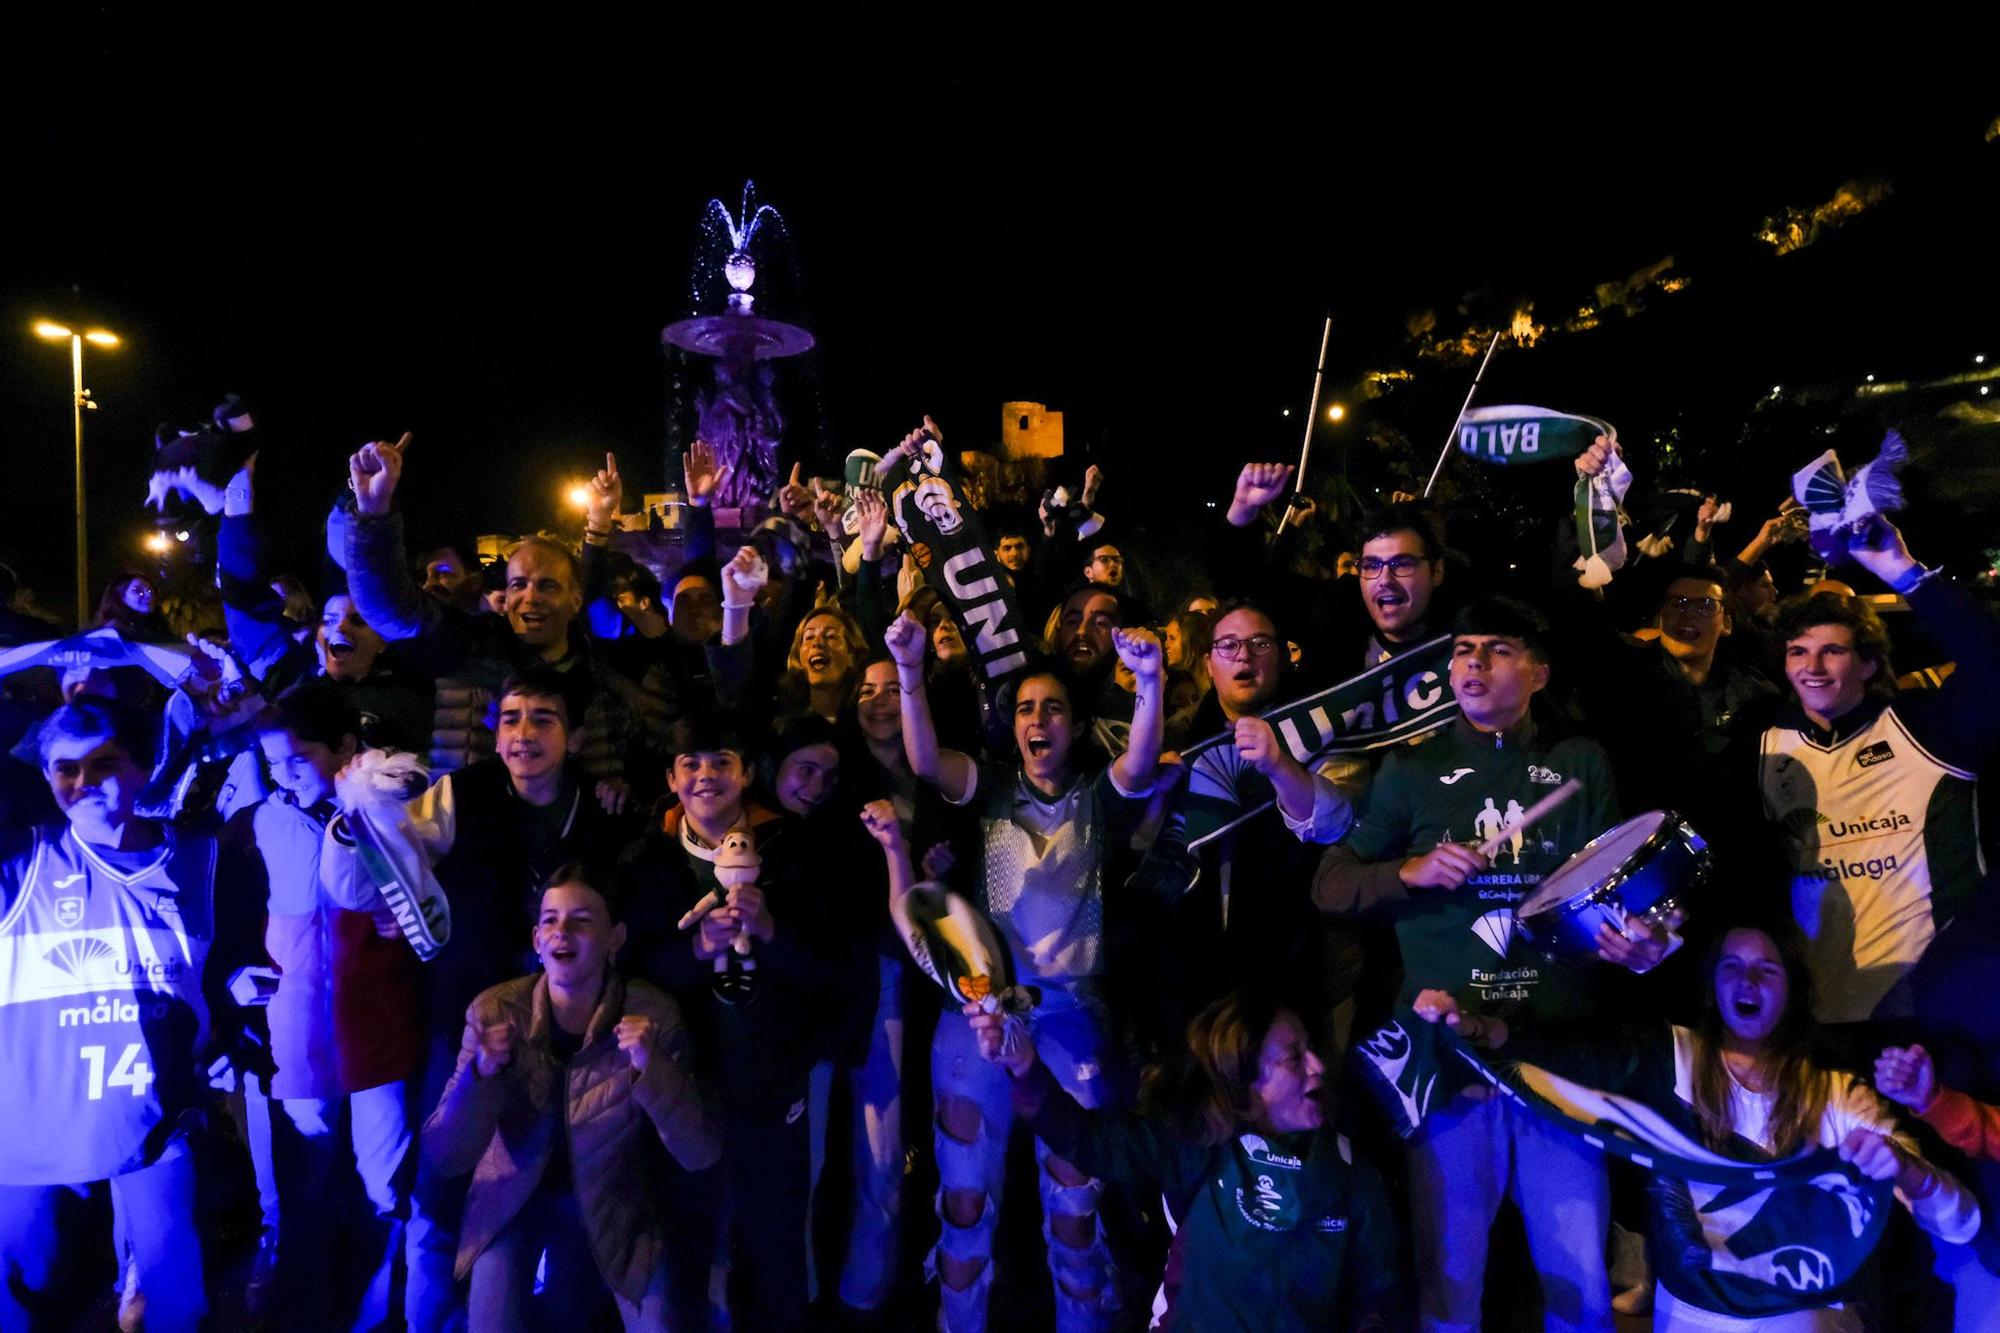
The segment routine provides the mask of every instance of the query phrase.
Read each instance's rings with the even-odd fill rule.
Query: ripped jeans
[[[949,1011],[940,1017],[932,1048],[932,1077],[937,1119],[934,1137],[940,1180],[938,1208],[942,1234],[931,1264],[938,1273],[945,1328],[951,1333],[984,1333],[993,1274],[993,1238],[1004,1189],[1006,1148],[1013,1119],[1011,1080],[1002,1068],[981,1058],[966,1019]],[[1072,1171],[1037,1141],[1044,1237],[1055,1290],[1056,1327],[1060,1333],[1089,1333],[1110,1327],[1119,1308],[1115,1269],[1097,1208],[1102,1183]],[[1032,1026],[1039,1055],[1061,1086],[1086,1108],[1100,1108],[1112,1099],[1112,1083],[1102,1062],[1112,1053],[1101,1009],[1066,990],[1048,987]],[[976,1275],[956,1286],[952,1278],[976,1263]]]

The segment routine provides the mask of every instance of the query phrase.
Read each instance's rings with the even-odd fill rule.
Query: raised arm
[[[400,515],[392,510],[410,437],[407,431],[396,444],[377,441],[366,444],[349,459],[350,485],[356,502],[347,530],[344,553],[349,589],[364,619],[388,641],[421,638],[437,632],[444,620],[442,604],[422,592],[410,577]]]
[[[887,864],[889,895],[891,908],[914,888],[914,874],[906,844],[892,803],[884,799],[870,802],[860,810],[860,819],[868,833],[883,850]]]
[[[903,738],[906,756],[915,775],[936,785],[947,800],[959,805],[971,798],[978,771],[972,760],[962,753],[940,747],[929,706],[924,677],[924,659],[928,637],[921,625],[906,612],[891,623],[885,634],[885,646],[896,664],[900,689]]]
[[[1113,763],[1113,776],[1120,790],[1136,795],[1151,792],[1164,737],[1164,656],[1159,642],[1148,630],[1113,630],[1114,645],[1121,661],[1136,678],[1134,712],[1127,747]]]

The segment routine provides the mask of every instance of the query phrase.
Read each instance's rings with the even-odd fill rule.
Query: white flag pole
[[[1444,462],[1458,436],[1459,425],[1471,403],[1501,336],[1501,332],[1495,332],[1459,412],[1455,418],[1444,446],[1440,453],[1423,493],[1425,497],[1429,496],[1438,479]]]
[[[1280,535],[1285,531],[1298,497],[1302,495],[1323,382],[1324,368],[1331,330],[1331,318],[1330,313],[1325,320],[1313,384],[1310,404],[1306,417],[1300,462],[1293,478],[1295,498],[1288,503],[1277,530]]]

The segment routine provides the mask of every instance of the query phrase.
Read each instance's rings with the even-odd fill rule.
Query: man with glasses
[[[1275,599],[1299,608],[1290,632],[1303,649],[1305,668],[1319,684],[1344,679],[1437,636],[1443,619],[1435,592],[1446,581],[1445,540],[1438,520],[1430,509],[1416,502],[1395,502],[1372,514],[1362,528],[1359,587],[1366,618],[1354,616],[1350,604],[1329,595],[1340,585],[1299,578],[1285,570],[1282,553],[1251,552],[1250,539],[1262,510],[1287,494],[1293,469],[1290,464],[1252,463],[1241,469],[1227,513],[1222,543],[1211,556],[1209,567],[1242,585],[1253,580],[1268,596],[1275,586]]]
[[[1288,994],[1314,998],[1322,1015],[1345,997],[1344,977],[1322,966],[1319,917],[1305,892],[1320,848],[1343,836],[1353,822],[1353,809],[1330,780],[1301,766],[1259,714],[1297,694],[1297,681],[1286,654],[1286,638],[1265,606],[1244,598],[1219,604],[1206,660],[1211,684],[1193,708],[1169,721],[1168,744],[1177,747],[1228,733],[1229,761],[1246,809],[1272,798],[1276,804],[1192,852],[1197,873],[1185,894],[1165,907],[1164,938],[1143,963],[1157,979],[1145,992],[1154,1005],[1155,1037],[1164,1042],[1178,1041],[1187,1021],[1214,998],[1238,986],[1284,977]]]
[[[1725,751],[1761,717],[1777,694],[1768,677],[1727,650],[1725,643],[1734,630],[1734,611],[1724,591],[1724,574],[1714,567],[1686,566],[1676,572],[1662,589],[1651,620],[1658,637],[1650,641],[1603,632],[1600,649],[1574,682],[1593,732],[1613,756],[1620,789],[1631,809],[1674,809],[1710,837],[1732,814],[1726,807]]]

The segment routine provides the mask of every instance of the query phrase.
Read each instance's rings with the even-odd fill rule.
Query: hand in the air
[[[1113,629],[1113,642],[1120,661],[1143,683],[1157,684],[1163,675],[1164,665],[1163,651],[1158,641],[1149,630],[1135,628],[1130,630]]]
[[[1940,1090],[1933,1060],[1922,1045],[1913,1045],[1907,1048],[1886,1048],[1876,1062],[1875,1085],[1878,1092],[1919,1114],[1926,1112],[1934,1105]]]
[[[1596,437],[1591,446],[1576,459],[1575,467],[1578,474],[1587,477],[1594,477],[1602,473],[1612,458],[1620,452],[1619,447],[1608,437],[1600,435]]]
[[[888,518],[887,502],[879,489],[859,487],[854,494],[853,503],[858,520],[857,534],[862,546],[862,555],[865,560],[874,561],[880,557],[886,537]]]
[[[865,803],[859,813],[859,817],[869,835],[887,852],[893,853],[902,848],[904,842],[899,820],[896,815],[893,803],[885,798]]]
[[[884,647],[899,669],[922,667],[928,636],[923,626],[908,611],[899,614],[884,632]]]
[[[713,448],[705,441],[696,438],[688,447],[683,457],[684,488],[689,503],[698,507],[710,504],[728,470],[726,466],[718,465]]]
[[[1236,481],[1232,509],[1258,510],[1282,497],[1286,493],[1294,468],[1290,463],[1250,463],[1243,466]]]
[[[754,603],[757,593],[769,580],[769,570],[762,558],[753,547],[743,546],[721,570],[724,606],[733,609],[746,609]]]
[[[356,497],[356,510],[363,515],[377,516],[389,513],[405,461],[405,452],[413,436],[407,430],[396,443],[374,441],[366,444],[350,458],[350,486]]]
[[[794,462],[788,482],[781,486],[775,498],[773,507],[803,524],[811,521],[813,510],[813,498],[810,490],[801,480],[801,465]]]
[[[623,505],[622,479],[618,471],[615,455],[607,451],[604,467],[597,472],[587,488],[586,511],[587,528],[603,531],[616,527]]]

